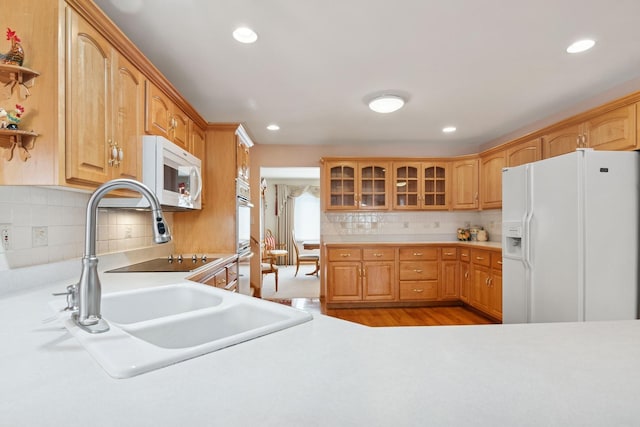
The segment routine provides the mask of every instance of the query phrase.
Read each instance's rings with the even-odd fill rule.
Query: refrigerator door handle
[[[527,312],[526,314],[527,322],[531,322],[532,284],[532,279],[533,269],[531,257],[531,230],[534,216],[533,211],[533,181],[532,177],[533,171],[530,165],[527,165],[525,176],[526,193],[523,237],[523,256],[522,260],[524,267],[524,271],[525,275],[524,279],[525,293]]]

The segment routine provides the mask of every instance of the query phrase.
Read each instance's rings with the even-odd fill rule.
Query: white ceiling
[[[257,144],[316,144],[425,143],[475,148],[640,76],[640,1],[634,0],[192,0],[94,0],[209,122],[243,122]],[[372,94],[390,90],[407,96],[408,104],[396,113],[384,115],[372,113],[364,102]],[[254,45],[239,44],[230,35],[240,25],[251,26],[260,36]],[[584,37],[592,37],[598,42],[591,51],[571,56],[564,51],[571,42]],[[457,133],[444,135],[440,130],[447,125],[457,126]],[[264,128],[275,121],[282,129],[276,133]]]

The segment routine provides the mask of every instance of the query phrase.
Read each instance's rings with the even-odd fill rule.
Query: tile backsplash
[[[480,226],[487,230],[490,241],[501,241],[501,210],[478,211],[458,211],[454,212],[442,211],[400,212],[362,212],[340,213],[323,213],[321,220],[321,234],[325,242],[376,241],[384,240],[391,241],[455,241],[457,228],[467,226]]]
[[[0,257],[0,271],[10,269],[54,262],[82,257],[84,249],[84,242],[86,207],[90,193],[57,188],[26,186],[0,186]],[[149,212],[126,210],[99,209],[96,250],[100,254],[125,251],[153,245],[152,219]],[[173,217],[172,213],[166,213],[166,219],[171,228]]]

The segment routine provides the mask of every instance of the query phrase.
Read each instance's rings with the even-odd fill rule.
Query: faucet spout
[[[126,189],[137,191],[149,201],[153,218],[154,242],[159,243],[165,243],[171,241],[171,235],[164,219],[160,204],[156,196],[146,185],[131,179],[114,179],[103,184],[94,191],[87,204],[85,238],[85,247],[82,262],[82,270],[77,289],[78,312],[73,315],[74,322],[83,329],[91,333],[99,333],[109,331],[109,325],[101,316],[100,308],[101,302],[101,286],[97,271],[98,259],[96,255],[97,211],[100,200],[108,193],[117,189]]]

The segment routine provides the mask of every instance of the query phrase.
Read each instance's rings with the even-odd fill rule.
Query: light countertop
[[[48,304],[53,298],[50,293],[64,289],[68,281],[61,281],[0,299],[0,375],[0,425],[41,426],[213,426],[330,426],[426,426],[484,425],[489,426],[620,426],[638,425],[640,418],[640,321],[513,325],[371,328],[320,315],[311,322],[135,377],[121,380],[110,378],[59,322],[42,323],[53,314]],[[100,275],[104,293],[135,287],[154,286],[182,281],[185,273],[125,273]]]

